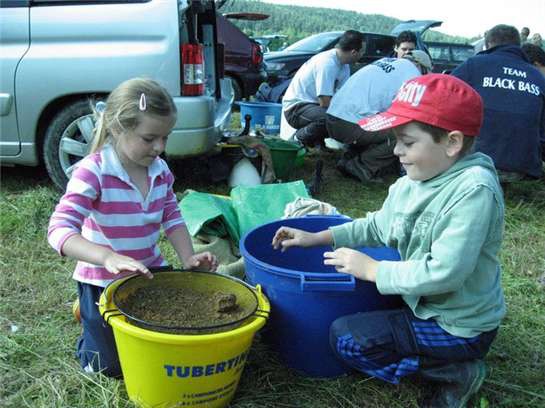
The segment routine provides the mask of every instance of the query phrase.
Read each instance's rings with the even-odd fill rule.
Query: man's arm
[[[329,107],[332,97],[330,96],[319,95],[318,98],[320,107],[327,108]]]

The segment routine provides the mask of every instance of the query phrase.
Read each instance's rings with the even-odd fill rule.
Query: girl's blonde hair
[[[94,131],[94,136],[90,151],[93,153],[100,149],[103,145],[111,141],[113,137],[127,131],[135,129],[139,125],[142,114],[151,114],[161,116],[175,116],[177,110],[173,100],[167,90],[152,79],[144,78],[133,78],[122,83],[111,92],[103,109],[93,108],[96,124]]]

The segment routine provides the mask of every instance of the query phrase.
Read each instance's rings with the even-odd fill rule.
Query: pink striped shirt
[[[50,219],[48,231],[48,240],[51,246],[63,256],[62,249],[65,242],[72,235],[81,233],[84,238],[96,244],[107,247],[120,254],[132,257],[148,266],[157,266],[165,264],[157,244],[160,236],[161,226],[167,236],[184,224],[173,189],[174,178],[167,165],[162,159],[158,158],[148,167],[149,192],[145,198],[131,181],[121,164],[113,147],[108,144],[99,151],[81,160],[74,171],[65,192]],[[84,262],[78,261],[73,276],[78,281],[104,287],[113,280],[126,276],[127,274],[112,275],[104,267]]]

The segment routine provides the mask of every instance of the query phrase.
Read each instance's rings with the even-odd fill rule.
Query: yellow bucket
[[[128,322],[126,317],[117,313],[112,298],[116,288],[128,278],[124,278],[114,282],[105,289],[100,299],[99,309],[104,318],[112,327],[128,396],[133,402],[142,407],[203,407],[210,408],[226,406],[234,396],[247,357],[255,334],[265,323],[271,306],[258,285],[255,290],[258,300],[258,308],[264,312],[263,316],[252,316],[240,326],[230,331],[212,334],[196,335],[182,335],[157,332],[140,328]]]

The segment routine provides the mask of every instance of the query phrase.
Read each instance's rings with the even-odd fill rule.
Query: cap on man
[[[367,65],[354,73],[340,90],[334,95],[327,113],[326,126],[330,137],[347,145],[346,150],[337,164],[337,169],[344,174],[355,178],[363,182],[380,182],[382,176],[392,172],[399,174],[399,163],[393,152],[395,141],[392,133],[378,134],[364,131],[358,124],[361,119],[387,109],[390,105],[401,85],[406,81],[420,75],[424,69],[415,60],[415,56],[406,55],[402,58],[384,58]],[[431,68],[431,62],[428,57],[428,63]]]

